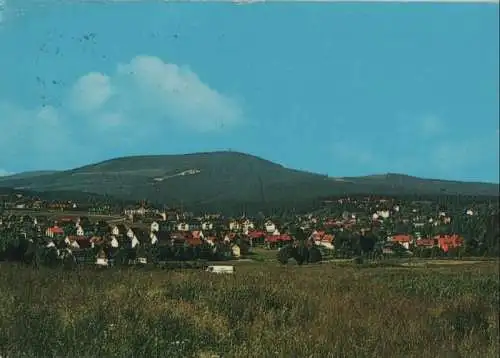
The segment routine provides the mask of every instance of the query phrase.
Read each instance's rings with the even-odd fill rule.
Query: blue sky
[[[290,167],[339,176],[393,172],[448,179],[498,181],[499,67],[498,4],[398,4],[272,3],[241,6],[219,3],[93,3],[64,5],[47,2],[44,6],[5,0],[0,27],[0,173],[45,169],[65,169],[115,157],[133,154],[167,154],[230,149],[254,154]]]

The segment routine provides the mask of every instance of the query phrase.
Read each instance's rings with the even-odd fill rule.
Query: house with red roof
[[[256,239],[261,238],[266,236],[266,233],[262,232],[264,231],[253,230],[248,232],[248,236],[253,239]]]
[[[292,237],[286,234],[280,234],[278,235],[267,235],[265,239],[265,243],[268,248],[271,248],[280,247],[284,245],[293,241]]]
[[[418,247],[423,248],[431,248],[437,246],[437,240],[430,238],[426,238],[424,239],[420,239],[415,241],[415,245]]]
[[[90,243],[89,239],[83,236],[67,236],[64,241],[70,247],[74,249],[88,248],[91,246]]]
[[[190,237],[192,238],[187,238],[185,241],[186,244],[193,247],[199,246],[203,244],[203,240],[199,237]]]
[[[57,236],[61,236],[64,235],[64,230],[61,228],[55,225],[53,227],[49,227],[45,232],[45,235],[52,238]]]
[[[413,237],[410,235],[402,234],[398,234],[400,235],[394,235],[391,239],[390,241],[394,243],[398,243],[399,244],[407,249],[409,249],[410,245],[413,241]]]
[[[438,245],[444,252],[448,252],[450,248],[457,248],[463,246],[464,242],[464,238],[456,234],[452,234],[454,235],[439,235],[434,237],[437,241]]]

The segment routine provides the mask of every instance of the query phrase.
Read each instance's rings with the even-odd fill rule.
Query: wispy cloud
[[[368,165],[373,164],[376,154],[374,150],[370,148],[357,146],[350,142],[345,141],[341,142],[336,141],[332,146],[332,153],[334,157],[343,161],[347,161],[357,163],[355,164]]]
[[[6,5],[6,0],[0,0],[0,25],[4,20]]]
[[[358,174],[369,174],[387,172],[395,172],[423,176],[432,176],[444,178],[467,177],[472,180],[478,180],[473,175],[482,166],[490,166],[498,168],[498,153],[499,147],[498,130],[493,135],[479,136],[471,134],[465,137],[454,134],[450,136],[446,118],[433,114],[418,116],[405,116],[399,126],[388,128],[387,133],[382,139],[375,136],[349,140],[337,140],[331,146],[331,155],[334,162],[341,166],[353,164],[362,169]],[[491,153],[496,153],[496,162],[494,157]]]
[[[442,119],[438,116],[434,114],[425,115],[418,119],[421,132],[424,136],[428,137],[432,137],[443,134],[446,128],[444,123]]]
[[[56,108],[48,106],[40,108],[28,109],[21,107],[11,103],[0,102],[0,150],[3,158],[22,158],[25,156],[31,158],[34,163],[45,164],[56,159],[70,158],[81,150],[71,133],[71,129],[68,125],[68,119]]]

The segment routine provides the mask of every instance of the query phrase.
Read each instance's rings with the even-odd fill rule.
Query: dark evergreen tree
[[[316,245],[312,245],[309,249],[308,257],[308,261],[311,263],[317,263],[322,261],[322,254],[320,249]]]

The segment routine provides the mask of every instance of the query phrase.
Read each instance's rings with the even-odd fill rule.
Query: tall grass
[[[499,285],[497,263],[489,263],[441,268],[375,268],[337,267],[325,264],[313,267],[278,266],[274,264],[253,264],[239,267],[235,275],[216,275],[195,271],[161,271],[125,269],[63,271],[44,269],[37,270],[8,264],[0,264],[0,356],[5,357],[213,357],[466,357],[497,358],[499,353]]]

